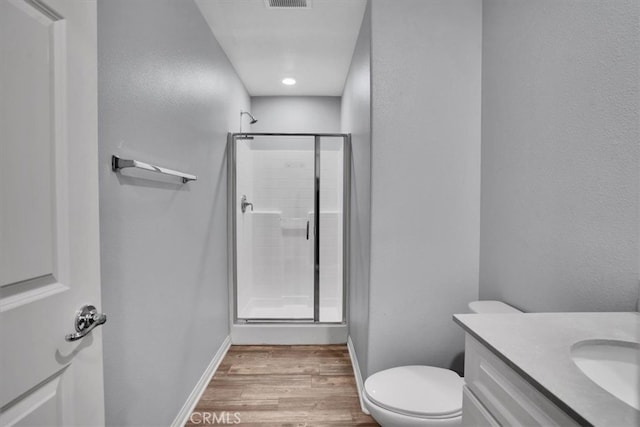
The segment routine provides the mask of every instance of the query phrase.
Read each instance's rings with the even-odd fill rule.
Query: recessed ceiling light
[[[294,85],[296,84],[296,80],[293,78],[284,78],[282,81],[283,84],[288,85]]]

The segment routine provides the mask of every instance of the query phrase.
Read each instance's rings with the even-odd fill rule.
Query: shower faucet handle
[[[253,203],[247,202],[247,196],[245,195],[243,195],[241,199],[241,209],[242,213],[245,213],[246,211],[247,206],[250,206],[251,208],[252,213],[254,209]]]

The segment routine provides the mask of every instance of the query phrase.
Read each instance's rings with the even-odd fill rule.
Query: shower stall
[[[292,330],[308,338],[302,342],[289,333],[286,340],[303,343],[322,343],[312,337],[331,337],[327,341],[340,341],[346,337],[346,300],[348,237],[348,223],[350,167],[350,136],[346,134],[311,134],[237,133],[228,136],[229,171],[230,267],[230,298],[232,317],[232,339],[238,343],[288,343],[269,336],[271,330],[277,336]]]

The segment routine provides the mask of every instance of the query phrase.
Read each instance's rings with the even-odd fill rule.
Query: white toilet
[[[463,379],[452,370],[428,366],[402,366],[380,371],[368,377],[364,384],[363,401],[373,418],[384,427],[457,426],[461,424]],[[474,301],[468,305],[472,313],[520,313],[522,312],[500,301]]]

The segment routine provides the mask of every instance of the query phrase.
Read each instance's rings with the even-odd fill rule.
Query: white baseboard
[[[183,427],[187,422],[193,410],[194,409],[223,359],[231,345],[231,340],[229,335],[223,342],[194,388],[190,395],[171,425],[171,427]]]
[[[364,404],[363,397],[364,387],[364,383],[356,355],[355,349],[352,341],[350,336],[348,336],[347,341],[347,345],[353,368],[356,381],[357,390],[361,406],[361,410],[366,414],[370,414]]]

